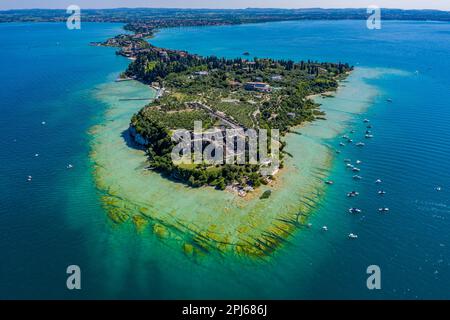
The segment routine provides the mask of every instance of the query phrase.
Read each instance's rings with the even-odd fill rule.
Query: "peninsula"
[[[194,130],[194,121],[201,121],[203,129],[214,129],[223,131],[227,129],[278,129],[282,136],[291,128],[305,122],[323,118],[324,114],[308,96],[337,90],[339,80],[345,78],[353,68],[345,63],[333,63],[310,61],[277,60],[262,58],[256,58],[249,60],[244,58],[226,59],[213,56],[204,57],[183,51],[158,48],[148,43],[145,39],[153,35],[152,26],[126,25],[134,34],[120,35],[101,43],[92,44],[119,47],[117,54],[130,58],[132,62],[118,80],[134,79],[149,85],[157,91],[157,98],[132,117],[129,130],[135,141],[146,149],[149,161],[149,168],[158,172],[167,177],[187,184],[193,188],[208,185],[223,190],[227,187],[232,187],[241,195],[269,182],[273,175],[283,166],[284,142],[280,143],[280,165],[274,168],[269,176],[263,176],[260,171],[262,164],[242,164],[174,164],[171,158],[171,152],[176,144],[172,138],[174,132],[178,129]]]

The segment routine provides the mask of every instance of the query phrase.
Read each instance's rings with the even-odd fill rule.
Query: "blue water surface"
[[[91,247],[102,247],[106,235],[120,232],[105,216],[92,177],[92,164],[89,159],[89,128],[102,120],[103,104],[93,98],[98,85],[112,81],[130,62],[114,54],[114,49],[89,46],[89,42],[103,40],[122,32],[120,25],[83,23],[81,30],[70,31],[62,24],[0,24],[0,137],[0,294],[0,298],[348,298],[450,298],[450,215],[450,109],[450,24],[437,22],[385,21],[381,30],[367,30],[364,21],[299,21],[249,25],[163,29],[150,43],[158,46],[184,50],[205,55],[236,57],[248,50],[251,56],[348,62],[358,67],[389,68],[404,71],[405,75],[384,76],[371,82],[379,90],[379,94],[366,113],[350,124],[364,140],[362,118],[370,118],[374,137],[363,149],[347,148],[335,158],[330,176],[335,182],[310,220],[315,228],[298,232],[291,246],[284,248],[269,265],[261,264],[253,275],[223,272],[223,285],[207,280],[208,268],[198,267],[203,272],[175,274],[158,266],[158,259],[147,247],[145,252],[131,241],[117,242],[118,263],[107,268],[102,265],[102,254],[92,257]],[[350,200],[344,195],[356,186],[342,163],[344,158],[361,159],[364,178],[357,186],[361,197]],[[79,264],[83,271],[83,289],[77,292],[67,291],[65,268],[70,264]],[[382,272],[382,290],[369,291],[366,286],[366,267],[373,264],[379,265]],[[350,217],[347,212],[348,206],[357,206],[364,209],[362,216]],[[379,178],[387,194],[380,200],[374,181]],[[318,230],[325,223],[336,236],[328,238]],[[378,214],[379,206],[391,208],[389,215]],[[355,242],[346,238],[350,231],[360,236]],[[133,254],[148,258],[135,260]],[[161,278],[176,279],[161,283]],[[332,147],[339,141],[329,141]]]

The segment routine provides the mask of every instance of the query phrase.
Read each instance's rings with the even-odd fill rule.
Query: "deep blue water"
[[[324,239],[322,233],[304,230],[295,237],[296,246],[284,249],[268,269],[267,279],[274,279],[273,284],[249,278],[255,297],[278,298],[450,298],[450,235],[450,138],[448,125],[450,118],[450,24],[430,22],[383,22],[383,30],[367,30],[363,21],[312,22],[306,21],[252,25],[162,30],[152,42],[158,46],[188,50],[195,53],[234,57],[245,51],[260,57],[345,61],[358,66],[392,68],[410,72],[409,76],[388,76],[372,81],[381,93],[366,114],[349,125],[361,132],[363,118],[371,118],[375,138],[362,149],[348,148],[334,160],[331,178],[336,181],[311,219],[314,227],[336,221],[335,229],[347,233],[347,225],[339,225],[340,216],[360,238],[351,242],[345,237]],[[107,278],[101,254],[92,259],[91,247],[102,247],[101,236],[116,232],[103,211],[91,175],[88,129],[100,122],[104,105],[92,98],[94,87],[112,80],[129,62],[114,55],[114,49],[89,47],[88,42],[102,40],[121,32],[119,24],[84,24],[81,31],[68,31],[63,24],[0,24],[0,65],[2,72],[0,89],[0,298],[21,297],[31,298],[176,297],[218,297],[213,284],[189,285],[199,279],[179,279],[176,286],[159,282],[165,271],[158,268],[157,257],[148,258],[148,265],[127,256],[126,263],[110,266],[122,269],[122,278]],[[343,167],[342,158],[361,159],[365,179],[359,183],[360,198],[350,200],[366,212],[355,219],[345,214],[349,204],[344,194],[355,185]],[[65,289],[65,267],[72,263],[80,265],[88,282],[81,292],[74,293]],[[367,291],[365,268],[371,264],[380,265],[382,272],[382,291]],[[381,203],[392,210],[387,216],[375,212],[381,204],[374,181],[383,178],[383,188],[388,192]],[[147,267],[149,280],[156,287],[126,280],[127,275],[134,275]],[[125,252],[139,254],[139,248],[130,241],[116,243]],[[239,293],[243,284],[235,283],[236,287],[226,288],[226,298]],[[28,175],[34,176],[31,184],[26,181]],[[65,169],[69,163],[75,165],[72,170]],[[442,192],[435,191],[435,186],[442,186]],[[386,97],[392,98],[393,103],[386,103]]]
[[[85,228],[75,229],[68,224],[67,217],[72,211],[78,215],[72,217],[82,225],[104,224],[104,217],[91,176],[91,169],[88,159],[89,147],[87,130],[98,121],[104,107],[91,98],[93,86],[113,80],[116,75],[125,68],[128,62],[114,54],[114,49],[93,47],[88,45],[90,41],[100,41],[122,32],[121,25],[84,23],[81,30],[67,30],[65,24],[0,24],[0,67],[2,71],[0,97],[0,137],[0,253],[0,298],[11,297],[63,297],[68,291],[64,290],[67,266],[75,261],[85,261],[87,245]],[[68,194],[79,194],[79,202],[68,205]],[[70,163],[75,167],[71,170],[65,169]],[[32,182],[27,182],[28,174],[33,176]]]

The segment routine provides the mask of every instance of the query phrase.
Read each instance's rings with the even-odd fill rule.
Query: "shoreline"
[[[334,124],[332,119],[310,122],[298,129],[302,134],[288,134],[285,140],[289,140],[287,150],[293,154],[293,158],[287,156],[285,168],[277,176],[271,187],[265,186],[246,199],[228,192],[213,190],[209,187],[193,189],[178,183],[167,180],[156,173],[145,170],[146,157],[144,151],[129,148],[123,135],[128,127],[129,116],[141,108],[142,101],[118,101],[128,96],[154,93],[149,87],[135,81],[107,83],[97,94],[97,98],[108,104],[104,122],[94,128],[91,157],[94,163],[94,175],[98,189],[103,193],[102,201],[111,219],[117,224],[132,222],[138,230],[149,229],[157,237],[179,248],[188,256],[194,258],[202,257],[206,254],[232,255],[263,258],[270,256],[279,248],[300,228],[307,226],[306,219],[313,211],[325,192],[326,187],[324,182],[331,169],[333,154],[325,141],[329,138],[327,125],[341,126],[340,120]],[[273,191],[270,198],[262,201],[256,196],[268,189]],[[338,98],[326,100],[337,103],[340,94],[349,90],[352,86],[340,87],[336,93]],[[349,79],[359,78],[360,68]],[[331,136],[338,135],[334,129]],[[152,199],[158,199],[155,203]]]

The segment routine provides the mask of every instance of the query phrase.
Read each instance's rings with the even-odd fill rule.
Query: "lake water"
[[[162,30],[151,43],[162,47],[187,50],[197,54],[237,57],[247,50],[252,56],[349,62],[358,68],[334,98],[320,99],[329,120],[300,129],[302,136],[291,135],[288,142],[294,157],[292,168],[312,174],[317,170],[336,183],[321,191],[309,220],[312,228],[301,228],[271,257],[262,261],[213,255],[194,260],[170,241],[158,237],[147,228],[138,232],[132,223],[117,225],[108,218],[102,202],[105,191],[123,197],[125,211],[148,204],[162,214],[164,209],[185,212],[186,217],[201,209],[200,202],[211,200],[217,208],[227,206],[232,214],[242,205],[228,196],[209,191],[187,190],[155,176],[141,177],[144,154],[128,147],[122,134],[130,115],[142,106],[143,101],[118,101],[128,97],[152,97],[152,92],[138,82],[114,83],[115,78],[130,61],[114,55],[114,49],[87,46],[89,42],[102,40],[122,32],[119,24],[83,24],[81,31],[68,31],[63,24],[0,24],[1,87],[0,204],[0,297],[39,298],[409,298],[450,298],[447,286],[450,281],[449,201],[450,187],[449,109],[450,93],[450,23],[384,21],[382,30],[367,30],[363,21],[304,21],[201,28],[179,28]],[[82,271],[82,290],[74,292],[65,289],[66,266],[78,264]],[[303,194],[295,174],[285,180],[293,189],[284,189],[273,201],[301,201]],[[366,286],[366,267],[374,264],[381,267],[382,290],[369,291]],[[344,158],[359,159],[363,180],[355,182],[343,163]],[[340,137],[353,129],[355,140],[366,142],[365,148],[339,147]],[[365,139],[363,118],[370,118],[374,139]],[[315,150],[328,149],[327,162],[314,162]],[[346,211],[352,206],[364,209],[361,215],[351,215]],[[347,199],[346,193],[355,189],[361,194],[356,199]],[[191,199],[170,197],[174,194],[195,194]],[[378,207],[390,207],[389,214],[379,214]],[[346,238],[350,231],[359,235],[357,241]],[[388,192],[383,197],[377,194],[379,188]],[[329,232],[321,232],[322,225],[328,225]],[[380,186],[374,183],[377,178],[384,180]]]

